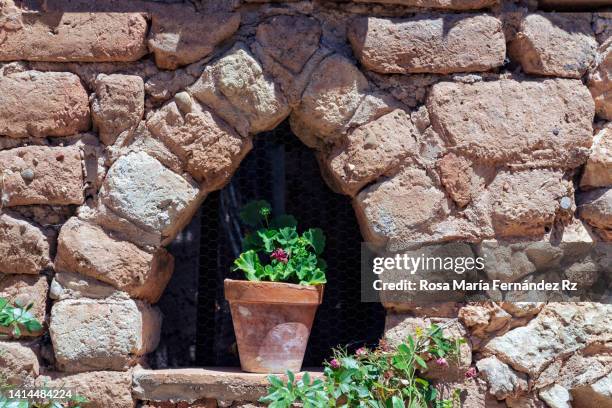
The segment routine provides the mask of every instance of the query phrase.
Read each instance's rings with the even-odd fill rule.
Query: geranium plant
[[[396,348],[390,349],[383,340],[377,349],[360,348],[354,354],[350,354],[344,349],[334,350],[332,359],[325,364],[324,379],[317,379],[313,381],[306,374],[297,382],[293,373],[287,372],[288,381],[284,382],[276,376],[269,376],[270,385],[268,395],[259,400],[272,408],[288,408],[297,404],[302,404],[304,408],[340,407],[345,408],[359,407],[384,408],[454,408],[459,406],[459,390],[455,390],[450,399],[441,399],[432,384],[420,372],[426,372],[428,364],[448,365],[447,359],[456,358],[464,339],[451,340],[444,337],[440,326],[433,325],[426,329],[419,329],[415,336],[410,336]]]
[[[325,236],[320,228],[310,228],[300,234],[297,229],[297,220],[292,215],[282,215],[271,219],[271,208],[269,203],[263,200],[249,202],[241,211],[240,216],[242,222],[252,229],[245,237],[243,241],[243,252],[234,262],[234,269],[243,271],[247,279],[251,281],[266,281],[292,283],[307,285],[316,285],[326,283],[325,271],[326,267],[324,260],[320,257],[325,247]]]

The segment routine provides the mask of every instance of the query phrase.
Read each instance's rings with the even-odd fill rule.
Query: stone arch
[[[580,239],[609,239],[609,216],[600,204],[609,196],[609,180],[590,176],[583,186],[602,189],[586,195],[582,216],[601,238],[592,238],[575,215],[573,172],[586,161],[592,140],[594,103],[581,80],[590,62],[603,72],[610,59],[594,59],[596,42],[593,33],[572,37],[574,22],[555,15],[558,45],[538,37],[545,15],[522,20],[520,40],[505,36],[499,11],[478,12],[498,3],[490,0],[455,2],[397,0],[405,4],[432,7],[427,14],[407,17],[404,7],[384,11],[398,18],[374,17],[382,8],[364,6],[358,14],[350,3],[346,14],[335,14],[347,35],[331,38],[304,2],[282,11],[266,5],[261,21],[240,21],[239,12],[224,10],[195,11],[190,5],[131,2],[129,7],[100,1],[91,9],[78,2],[58,3],[24,18],[19,6],[1,4],[0,24],[4,30],[0,61],[13,62],[0,67],[0,110],[2,211],[0,221],[0,273],[26,275],[10,288],[26,285],[42,299],[36,313],[44,320],[47,282],[38,272],[54,269],[50,326],[56,368],[67,373],[89,372],[78,380],[87,382],[99,375],[129,390],[130,377],[107,370],[127,371],[155,346],[161,320],[154,307],[172,272],[173,259],[164,248],[210,191],[222,187],[249,149],[251,134],[272,128],[287,116],[300,140],[317,151],[325,178],[333,189],[352,197],[365,239],[390,248],[401,248],[413,241],[471,240],[540,237],[558,224],[570,226]],[[76,215],[62,220],[55,254],[45,227],[34,221],[47,217],[22,206],[39,205],[80,206]],[[554,352],[528,366],[500,341],[492,344],[493,364],[522,371],[534,378],[554,359]],[[541,310],[468,309],[462,317],[476,338],[483,333],[477,321],[470,326],[470,312],[526,321]],[[591,77],[600,118],[607,118],[603,74]],[[389,322],[390,335],[405,333],[420,317],[396,315]],[[8,344],[30,364],[31,377],[38,375],[35,352],[14,342]],[[577,314],[609,315],[609,308],[592,304],[571,308]],[[57,23],[70,16],[73,24],[55,24],[57,42],[39,41],[49,36],[49,26],[39,22],[48,18]],[[506,40],[513,46],[509,53],[524,73],[505,72]],[[520,49],[526,45],[551,65],[535,67]],[[527,332],[539,341],[551,333],[537,320]],[[560,323],[563,314],[551,306],[543,316]],[[447,311],[418,311],[398,308],[398,312],[447,316]],[[604,165],[598,159],[590,163],[592,172]],[[606,335],[607,320],[601,319],[604,328],[592,336]],[[141,60],[150,51],[156,63]],[[504,339],[521,341],[515,331]],[[561,54],[575,64],[550,57]],[[113,65],[82,66],[86,61]],[[444,13],[445,8],[471,13]],[[432,35],[421,42],[423,31]]]

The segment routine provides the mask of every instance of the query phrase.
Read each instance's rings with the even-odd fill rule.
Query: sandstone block
[[[341,192],[353,196],[363,187],[383,175],[394,171],[406,157],[417,154],[417,147],[418,131],[404,111],[397,110],[381,117],[374,121],[359,127],[347,135],[345,142],[332,150],[324,159],[333,185]]]
[[[136,405],[131,393],[132,379],[131,372],[103,371],[95,371],[84,373],[74,374],[52,373],[46,374],[37,378],[36,383],[36,387],[58,388],[69,389],[88,400],[86,406],[93,408],[132,408]]]
[[[484,348],[485,354],[493,355],[516,370],[528,374],[532,377],[536,376],[554,360],[560,355],[577,351],[597,341],[608,341],[610,337],[609,329],[612,306],[598,303],[548,303],[538,315],[525,326],[513,329],[502,336],[492,339]]]
[[[404,240],[415,242],[429,241],[435,230],[435,225],[450,214],[449,203],[444,193],[431,177],[422,169],[409,167],[404,169],[396,175],[364,189],[354,198],[354,205],[364,238],[369,243],[393,245]]]
[[[24,306],[32,305],[30,312],[37,321],[44,325],[46,312],[47,296],[49,286],[46,277],[41,275],[0,275],[0,297],[8,300],[10,304]],[[40,336],[42,332],[33,333],[22,329],[22,336]],[[0,334],[10,334],[12,329],[0,327]]]
[[[474,16],[457,14],[449,14],[436,17],[419,17],[404,19],[393,19],[369,17],[361,17],[354,20],[348,29],[348,38],[357,57],[366,68],[373,71],[386,74],[397,73],[441,73],[486,71],[504,64],[506,46],[501,22],[495,17],[483,15]]]
[[[128,293],[132,297],[146,300],[151,303],[157,303],[171,276],[174,266],[174,259],[163,247],[151,254],[140,249],[132,243],[116,239],[109,235],[101,228],[73,217],[62,227],[59,237],[55,267],[57,271],[75,272],[98,279]]]
[[[591,13],[534,13],[526,16],[522,21],[518,33],[510,45],[509,52],[512,58],[520,62],[525,73],[581,79],[595,58],[598,45],[591,27]]]
[[[589,224],[596,228],[597,233],[606,241],[612,241],[612,188],[603,188],[594,190],[581,194],[578,199],[579,204],[578,209],[579,216]]]
[[[14,17],[18,22],[13,29],[4,31],[5,35],[0,53],[0,61],[28,60],[32,61],[89,62],[136,61],[146,54],[145,40],[148,27],[143,14],[139,13],[105,12],[66,12],[58,10],[46,12],[41,11],[17,13]]]
[[[227,182],[243,158],[251,150],[252,144],[250,138],[241,136],[208,108],[191,99],[187,93],[181,93],[171,102],[162,108],[147,120],[147,127],[151,134],[164,143],[172,152],[178,156],[185,165],[186,170],[209,191],[219,188]],[[187,107],[181,97],[189,103]]]
[[[441,380],[433,384],[438,392],[438,398],[452,400],[456,389],[461,390],[460,403],[462,407],[477,408],[506,408],[505,402],[496,400],[487,390],[487,385],[485,381],[479,378],[473,378],[452,382]]]
[[[261,66],[244,44],[239,43],[226,54],[216,62],[206,67],[200,79],[188,90],[197,100],[210,107],[223,119],[236,129],[243,136],[273,129],[289,114],[289,107],[285,97],[273,80],[265,74]]]
[[[572,397],[568,390],[557,384],[551,386],[544,389],[540,390],[538,394],[541,400],[543,400],[549,407],[554,408],[572,408]]]
[[[88,95],[77,76],[71,73],[51,72],[26,71],[0,76],[0,135],[18,138],[31,137],[67,136],[88,130],[90,123]]]
[[[81,157],[81,151],[77,146],[60,147],[26,146],[8,150],[0,151],[0,165],[2,181],[0,185],[0,190],[8,199],[3,205],[8,206],[17,206],[37,204],[58,205],[82,204],[84,200],[83,190],[84,186],[83,168]]]
[[[201,13],[186,5],[181,4],[176,6],[167,6],[154,8],[152,12],[152,23],[148,41],[149,48],[154,55],[157,66],[163,69],[173,70],[180,66],[195,62],[211,54],[217,44],[230,37],[238,29],[240,22],[240,15],[236,13]]]
[[[573,401],[572,406],[578,408],[587,408],[591,406],[608,408],[612,406],[612,372],[610,374],[587,386],[576,388],[572,390]]]
[[[607,127],[596,134],[593,140],[593,144],[579,185],[584,188],[592,188],[612,186],[612,127]]]
[[[354,2],[359,3],[393,4],[411,7],[415,7],[450,10],[476,10],[490,7],[498,4],[498,0],[354,0]]]
[[[157,160],[143,152],[129,154],[118,159],[111,167],[108,172],[100,193],[102,203],[109,207],[113,212],[131,222],[142,229],[159,235],[161,240],[174,236],[190,218],[198,203],[198,189],[195,183],[191,182],[167,169]]]
[[[99,280],[78,273],[57,271],[50,285],[49,296],[51,299],[58,300],[84,298],[98,299],[112,297],[121,298],[119,297],[129,298],[128,294],[120,291],[114,287]]]
[[[459,207],[466,207],[470,202],[475,201],[495,175],[495,170],[489,167],[480,165],[463,156],[457,155],[453,153],[448,153],[436,162],[442,183],[447,192],[453,200]]]
[[[3,211],[0,215],[0,272],[10,274],[37,274],[51,265],[50,254],[50,245],[47,237],[39,228],[22,218]]]
[[[508,366],[495,357],[490,357],[479,360],[476,365],[482,377],[489,383],[489,392],[499,400],[507,398],[509,396],[516,396],[528,391],[528,385],[526,376],[517,373]]]
[[[482,162],[501,164],[545,165],[563,168],[577,167],[585,161],[592,139],[593,102],[586,88],[577,80],[556,79],[521,81],[502,79],[497,81],[465,83],[441,82],[433,85],[427,102],[427,106],[434,129],[447,140],[448,145],[458,152]]]
[[[261,24],[257,27],[256,38],[258,42],[263,48],[265,53],[277,61],[292,73],[296,74],[300,73],[310,58],[318,48],[322,29],[316,19],[305,17],[278,15]]]
[[[115,74],[109,75],[99,74],[95,82],[95,96],[92,102],[91,107],[93,122],[98,131],[100,138],[104,144],[109,145],[113,144],[121,132],[135,128],[140,121],[144,113],[144,83],[140,76]]]
[[[22,386],[34,386],[34,380],[39,374],[40,368],[38,359],[32,348],[18,342],[0,342],[0,376],[8,385],[17,387]]]
[[[602,119],[612,120],[612,40],[608,40],[602,45],[596,58],[594,66],[589,73],[588,82],[589,89],[595,101],[596,112]]]
[[[140,301],[117,299],[94,300],[90,299],[70,299],[56,302],[51,311],[50,333],[58,367],[64,372],[79,372],[101,370],[124,371],[136,363],[139,357],[155,349],[159,340],[161,317],[157,310]]]
[[[557,170],[537,169],[516,172],[506,171],[499,172],[488,188],[491,201],[493,226],[498,236],[518,236],[543,235],[552,225],[559,210],[570,210],[573,203],[573,190],[570,182],[563,180],[563,172]],[[561,208],[561,201],[564,197],[571,207]]]
[[[345,129],[369,88],[368,82],[364,75],[347,58],[334,54],[324,59],[313,73],[311,79],[302,96],[301,102],[292,115],[292,128],[298,137],[309,146],[314,146],[318,143],[317,139],[332,143],[338,140]]]

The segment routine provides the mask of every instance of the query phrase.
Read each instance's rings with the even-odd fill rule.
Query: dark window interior
[[[320,227],[326,232],[327,244],[324,257],[328,264],[324,301],[318,311],[304,361],[304,367],[320,366],[334,346],[347,346],[351,350],[366,344],[375,344],[382,335],[384,326],[384,308],[379,303],[360,303],[360,252],[361,236],[350,198],[333,192],[324,182],[314,152],[300,142],[285,121],[273,131],[257,135],[254,139],[254,148],[243,161],[229,184],[221,190],[210,194],[203,203],[198,219],[199,231],[189,231],[195,227],[193,222],[187,230],[193,236],[199,235],[199,278],[196,294],[193,279],[174,277],[160,304],[166,316],[172,316],[171,321],[165,320],[161,343],[170,342],[161,361],[168,361],[157,366],[191,365],[202,366],[239,366],[239,362],[229,307],[224,298],[222,281],[226,278],[243,279],[241,273],[231,271],[232,262],[240,252],[242,229],[238,216],[239,208],[251,199],[265,199],[271,203],[275,214],[293,214],[299,221],[298,228]],[[187,348],[182,340],[182,355],[173,356],[176,342],[165,336],[179,335],[181,326],[192,325],[195,319],[191,316],[177,317],[175,312],[164,311],[164,301],[167,309],[177,307],[176,296],[172,295],[174,284],[183,284],[182,292],[197,300],[197,325],[189,328],[192,337],[195,330],[195,345],[190,346],[187,359]]]

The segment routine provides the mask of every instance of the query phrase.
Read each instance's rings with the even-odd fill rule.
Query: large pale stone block
[[[578,196],[578,215],[589,224],[596,229],[597,233],[606,241],[612,241],[612,187],[589,191]]]
[[[51,313],[50,333],[58,368],[66,372],[79,372],[101,370],[123,371],[137,363],[139,357],[155,349],[158,343],[161,325],[161,316],[157,310],[140,301],[110,298],[97,300],[89,299],[69,299],[56,302],[53,306]]]
[[[198,198],[199,193],[197,185],[166,168],[157,160],[143,152],[129,154],[121,157],[112,165],[108,172],[100,193],[101,201],[115,213],[144,230],[155,234],[160,237],[160,241],[171,238],[186,224],[193,214],[199,202]]]
[[[35,378],[39,375],[40,367],[37,356],[32,348],[18,342],[0,342],[0,376],[8,385],[17,387],[22,386],[33,386]]]
[[[612,120],[612,39],[608,39],[600,48],[594,64],[589,73],[588,80],[588,87],[595,101],[596,111],[599,116],[604,119]]]
[[[612,186],[612,127],[606,127],[595,135],[589,156],[579,185],[583,188],[607,187]]]

